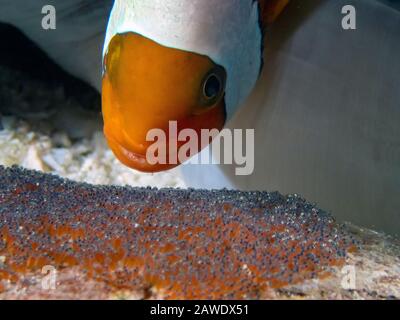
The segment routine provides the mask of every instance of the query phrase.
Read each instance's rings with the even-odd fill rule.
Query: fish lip
[[[145,155],[137,153],[133,151],[129,150],[120,144],[118,142],[117,144],[119,148],[122,152],[125,157],[126,157],[131,161],[135,161],[138,159],[142,160],[140,161],[146,161],[147,163],[146,157]]]
[[[104,129],[104,134],[110,148],[113,152],[117,159],[127,166],[133,169],[149,173],[153,173],[168,170],[180,165],[180,163],[174,164],[150,164],[147,160],[146,154],[138,153],[127,148],[110,134],[107,134],[107,130]],[[168,156],[167,154],[167,159],[169,159]]]
[[[104,134],[106,139],[109,144],[113,146],[113,147],[111,147],[112,150],[114,146],[116,146],[127,159],[131,161],[137,161],[138,158],[142,161],[146,161],[146,155],[144,154],[133,151],[132,151],[130,147],[129,149],[126,147],[111,135],[107,133],[107,130],[104,130]]]
[[[133,150],[132,152],[130,147],[129,149],[123,146],[125,145],[117,140],[113,135],[108,132],[107,127],[104,127],[103,131],[104,133],[104,135],[107,141],[108,142],[112,144],[117,145],[119,148],[123,153],[125,155],[129,158],[137,157],[143,159],[145,158],[145,155],[134,151]]]

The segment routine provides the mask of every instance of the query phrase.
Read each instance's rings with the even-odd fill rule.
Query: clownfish
[[[252,90],[262,70],[264,41],[264,30],[282,11],[289,1],[285,0],[232,0],[228,1],[212,0],[168,0],[134,1],[116,0],[109,19],[103,54],[102,102],[104,125],[104,133],[110,147],[118,158],[127,166],[141,171],[154,172],[169,169],[181,162],[149,163],[146,153],[152,142],[146,138],[150,130],[158,128],[168,133],[170,121],[177,121],[177,134],[186,129],[193,129],[200,137],[202,129],[221,129]],[[168,138],[166,150],[177,153],[184,142],[172,141]],[[173,143],[177,143],[176,151],[167,146]],[[166,154],[167,160],[172,155]]]

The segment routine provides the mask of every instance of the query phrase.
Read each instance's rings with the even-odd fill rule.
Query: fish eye
[[[204,96],[208,99],[212,99],[216,97],[219,93],[221,90],[221,82],[217,75],[211,73],[205,82],[204,87]]]
[[[225,90],[226,74],[225,70],[221,67],[215,67],[209,72],[207,74],[204,79],[202,87],[202,94],[205,105],[209,106],[214,104],[220,99],[223,94]]]

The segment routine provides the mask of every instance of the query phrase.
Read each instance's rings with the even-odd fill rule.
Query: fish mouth
[[[104,134],[108,145],[114,154],[122,163],[130,168],[143,172],[149,173],[153,173],[168,170],[180,165],[180,163],[173,164],[167,163],[150,163],[147,158],[146,154],[139,152],[135,151],[132,147],[126,145],[120,142],[109,134],[107,134],[107,130],[104,128]],[[167,154],[165,159],[169,159],[169,155]]]

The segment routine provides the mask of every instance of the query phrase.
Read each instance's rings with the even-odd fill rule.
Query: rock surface
[[[210,298],[265,299],[281,298],[300,299],[308,298],[351,299],[400,299],[400,247],[398,241],[376,233],[349,225],[336,223],[331,216],[298,197],[264,192],[214,191],[95,186],[68,181],[57,177],[15,167],[6,169],[0,166],[0,298],[103,299]],[[47,286],[52,269],[54,277],[54,291]]]

